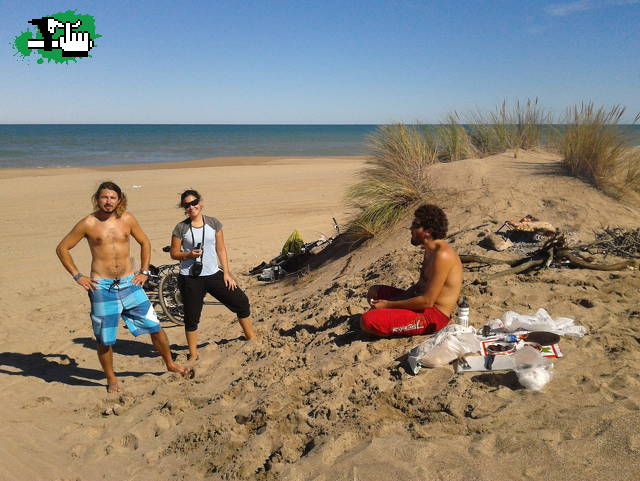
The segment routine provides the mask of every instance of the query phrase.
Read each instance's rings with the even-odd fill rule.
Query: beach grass
[[[492,111],[486,112],[478,111],[469,115],[470,140],[477,154],[482,157],[511,150],[516,158],[520,150],[528,150],[536,148],[542,145],[542,128],[551,123],[551,116],[539,104],[537,99],[529,99],[525,102],[516,101],[515,105],[511,106],[505,100]]]
[[[372,156],[360,173],[360,180],[347,190],[347,199],[350,206],[356,211],[349,223],[349,234],[357,238],[373,236],[391,228],[406,215],[407,210],[428,198],[431,193],[431,179],[429,173],[429,167],[438,161],[436,142],[431,133],[425,128],[417,125],[413,126],[396,124],[382,126],[367,139],[367,145]]]
[[[532,100],[527,98],[527,102],[522,104],[518,101],[515,106],[513,118],[516,128],[516,138],[517,148],[524,150],[530,150],[535,149],[543,145],[543,128],[553,123],[551,115],[538,104],[538,98]]]
[[[632,191],[640,194],[640,148],[630,148],[616,127],[624,113],[624,107],[616,106],[608,110],[603,107],[597,108],[591,103],[584,103],[568,108],[564,126],[560,129],[555,127],[551,116],[535,98],[509,105],[505,100],[492,111],[478,111],[468,115],[463,125],[457,112],[450,113],[443,124],[431,126],[397,124],[381,126],[366,139],[370,157],[360,175],[359,181],[348,189],[346,198],[354,213],[349,223],[348,233],[356,238],[372,237],[390,229],[420,203],[428,201],[433,194],[430,167],[438,161],[449,162],[472,157],[481,157],[511,151],[516,159],[521,150],[543,149],[556,151],[562,155],[564,164],[570,173],[619,198]]]
[[[622,191],[618,196],[624,196],[624,191],[629,190],[640,194],[640,148],[635,148],[631,148],[620,158],[620,182],[622,186]]]
[[[566,114],[566,127],[559,143],[559,149],[563,159],[563,164],[571,174],[593,185],[600,190],[618,197],[623,196],[625,191],[631,190],[640,193],[640,150],[627,146],[624,138],[616,128],[624,114],[625,107],[618,105],[608,108],[604,106],[596,107],[591,101],[570,107]]]
[[[509,111],[507,110],[506,101],[502,101],[504,102],[494,110],[489,112],[479,111],[470,114],[469,119],[470,136],[472,144],[480,157],[491,155],[504,152],[512,147],[515,130],[510,118]]]
[[[437,127],[436,134],[438,145],[438,157],[441,161],[448,162],[460,160],[475,156],[475,149],[472,144],[468,132],[460,122],[460,118],[457,112],[454,111],[447,116],[445,123]]]

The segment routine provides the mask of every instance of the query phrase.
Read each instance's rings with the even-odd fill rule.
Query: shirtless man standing
[[[448,225],[447,217],[440,208],[434,205],[422,205],[414,212],[414,219],[411,225],[411,245],[422,247],[425,251],[418,281],[409,290],[402,290],[391,286],[377,285],[371,287],[366,295],[372,309],[361,316],[361,328],[368,333],[379,336],[407,336],[433,333],[447,325],[456,307],[462,284],[462,264],[455,250],[445,241]]]
[[[126,211],[127,198],[114,182],[103,182],[92,197],[95,211],[78,222],[57,246],[56,252],[65,269],[72,275],[74,280],[88,292],[91,303],[91,319],[96,340],[99,360],[107,378],[107,392],[112,393],[120,390],[113,366],[113,356],[112,345],[116,342],[118,323],[121,315],[133,336],[149,333],[154,346],[160,353],[169,371],[179,373],[184,377],[193,375],[192,371],[173,362],[167,338],[142,287],[149,274],[150,242],[133,215]],[[78,271],[69,251],[86,237],[92,254],[91,275],[86,276]],[[141,270],[134,275],[129,253],[131,236],[141,245]]]

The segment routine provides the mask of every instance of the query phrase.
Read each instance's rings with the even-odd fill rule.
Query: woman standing
[[[178,283],[184,306],[184,324],[190,359],[198,360],[197,341],[197,329],[201,314],[205,294],[209,293],[235,313],[247,339],[251,339],[255,337],[250,318],[250,309],[248,297],[237,285],[230,273],[222,226],[219,220],[202,214],[203,207],[200,194],[195,190],[185,190],[180,197],[180,205],[184,210],[187,218],[176,225],[172,234],[170,255],[172,259],[181,261]]]

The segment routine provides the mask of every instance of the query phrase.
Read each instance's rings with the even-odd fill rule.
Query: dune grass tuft
[[[538,105],[538,98],[532,100],[528,98],[526,104],[522,104],[518,101],[514,109],[514,118],[516,130],[516,144],[518,149],[529,150],[540,147],[543,143],[543,128],[551,124],[552,120],[551,115]]]
[[[516,158],[520,149],[527,150],[535,148],[542,144],[542,127],[551,123],[551,117],[543,108],[538,105],[538,98],[532,100],[528,98],[525,104],[519,101],[511,108],[505,100],[493,111],[487,113],[477,112],[470,115],[469,123],[471,143],[480,157],[512,150]]]
[[[392,227],[406,215],[407,210],[425,200],[431,192],[431,184],[428,167],[437,162],[437,151],[434,139],[427,130],[419,126],[394,125],[380,126],[367,140],[371,158],[360,173],[361,180],[346,191],[348,202],[356,211],[350,222],[349,229],[350,234],[356,237],[369,237],[380,233]]]
[[[631,165],[633,161],[629,147],[625,146],[625,141],[616,128],[624,113],[624,107],[617,105],[607,109],[603,106],[597,108],[590,102],[570,107],[567,111],[566,128],[560,140],[560,150],[565,166],[571,174],[592,184],[599,189],[607,191],[613,187],[616,179],[620,179],[621,172],[625,165]],[[633,181],[634,173],[633,167],[629,172],[628,177],[629,181]]]
[[[629,148],[627,152],[620,158],[619,165],[620,176],[618,184],[619,188],[618,198],[624,196],[626,190],[630,190],[636,193],[640,193],[640,147]]]
[[[460,160],[474,156],[475,150],[471,142],[470,136],[465,128],[461,125],[458,113],[454,111],[448,115],[445,123],[437,127],[438,156],[441,161],[447,162]]]

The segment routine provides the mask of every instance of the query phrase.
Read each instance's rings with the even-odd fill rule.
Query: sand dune
[[[375,340],[354,329],[366,305],[363,296],[371,282],[409,285],[415,274],[421,251],[409,245],[406,226],[372,241],[301,278],[265,285],[241,273],[275,254],[294,227],[307,239],[331,232],[330,217],[347,218],[341,195],[364,160],[358,158],[245,160],[242,165],[193,166],[185,169],[119,170],[69,169],[45,172],[17,171],[0,176],[3,230],[0,241],[6,256],[0,295],[6,314],[0,330],[0,385],[2,400],[2,480],[186,479],[387,480],[635,479],[640,465],[640,353],[639,270],[607,272],[555,268],[484,282],[483,275],[501,268],[465,272],[465,292],[471,303],[471,323],[477,327],[509,310],[528,314],[543,306],[554,316],[570,316],[589,329],[588,337],[560,341],[565,358],[555,362],[555,378],[540,393],[522,389],[513,373],[455,375],[450,366],[423,370],[416,376],[407,375],[401,356],[424,338]],[[198,187],[205,196],[205,212],[222,219],[235,273],[251,299],[259,342],[241,342],[239,327],[224,307],[206,307],[200,329],[204,345],[196,379],[189,382],[163,372],[161,361],[145,340],[121,331],[114,361],[126,392],[109,397],[93,346],[86,296],[69,278],[54,256],[55,244],[88,209],[91,190],[107,175],[121,184],[129,195],[131,208],[153,241],[153,263],[169,260],[161,251],[181,213],[175,206],[177,193],[184,187]],[[453,239],[460,253],[488,254],[479,244],[484,232],[495,231],[506,220],[532,214],[566,231],[571,242],[588,242],[602,226],[639,227],[640,212],[602,195],[584,183],[564,175],[555,156],[541,153],[467,160],[435,167],[437,201],[447,208],[452,232],[468,229]],[[180,327],[165,325],[177,356],[184,360],[184,337]],[[88,266],[88,250],[85,245],[72,251],[79,265]]]

